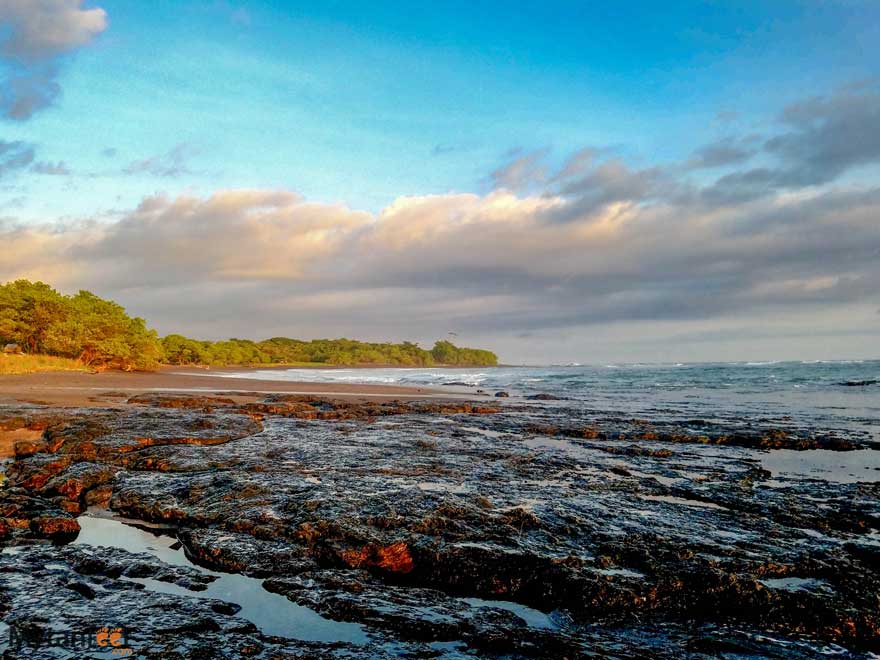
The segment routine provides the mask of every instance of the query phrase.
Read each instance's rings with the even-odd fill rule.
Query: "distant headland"
[[[195,340],[176,333],[161,337],[142,318],[129,316],[121,305],[84,290],[74,295],[61,294],[46,283],[21,279],[0,285],[0,348],[5,347],[0,364],[0,373],[20,373],[57,369],[94,369],[153,370],[163,365],[245,366],[271,365],[308,366],[390,366],[413,367],[449,366],[496,366],[498,357],[489,350],[459,347],[446,340],[438,340],[429,351],[412,342],[375,343],[346,339],[317,339],[308,341],[279,337],[258,341],[234,338],[222,341]]]

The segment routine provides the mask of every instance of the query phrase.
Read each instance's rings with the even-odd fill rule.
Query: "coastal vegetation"
[[[279,337],[257,342],[241,339],[214,342],[193,340],[181,335],[169,335],[161,340],[166,363],[179,365],[200,364],[220,366],[240,364],[324,365],[340,366],[351,365],[380,365],[421,367],[434,366],[491,366],[498,363],[494,353],[480,349],[460,348],[447,341],[437,341],[430,352],[411,342],[393,343],[370,343],[347,339],[321,339],[308,341]]]
[[[430,366],[492,366],[497,364],[497,356],[489,350],[459,347],[446,340],[437,341],[430,351],[413,342],[391,343],[374,343],[345,339],[318,339],[309,341],[280,337],[259,341],[234,338],[222,341],[197,340],[173,333],[162,338],[139,317],[130,317],[122,306],[84,290],[72,296],[61,294],[45,283],[17,280],[0,286],[0,346],[13,345],[25,355],[4,357],[1,369],[18,369],[16,373],[39,370],[40,364],[49,365],[53,359],[66,359],[69,368],[119,368],[129,370],[151,370],[162,364],[224,366],[247,365],[307,365],[357,366],[374,365],[425,367]]]
[[[17,345],[24,353],[76,359],[84,366],[117,367],[127,369],[149,369],[158,366],[162,357],[161,345],[156,332],[147,328],[144,319],[130,317],[120,305],[103,299],[88,291],[83,291],[71,296],[61,294],[45,283],[18,280],[0,286],[0,343]]]

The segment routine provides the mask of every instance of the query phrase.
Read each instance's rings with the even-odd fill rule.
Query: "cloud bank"
[[[210,337],[284,334],[304,336],[348,335],[371,338],[428,339],[452,330],[511,346],[517,359],[542,358],[529,352],[531,337],[608,336],[616,326],[663,328],[685,344],[720,335],[727,326],[743,337],[769,333],[786,318],[818,333],[837,331],[838,336],[876,331],[880,286],[880,186],[843,177],[848,173],[872,172],[880,157],[875,141],[880,95],[867,91],[813,99],[787,107],[780,116],[780,130],[770,137],[737,136],[701,148],[686,162],[637,169],[595,148],[575,150],[555,171],[546,160],[547,150],[512,155],[512,166],[496,171],[497,188],[484,194],[461,193],[400,197],[376,214],[308,200],[284,190],[219,190],[208,196],[149,197],[114,223],[81,222],[63,225],[0,225],[0,279],[27,277],[49,280],[66,289],[85,287],[115,298],[159,324],[161,331],[181,330]],[[9,167],[30,157],[20,146],[5,144]],[[865,308],[871,312],[868,327],[852,321]],[[709,180],[691,178],[693,172],[716,172]]]

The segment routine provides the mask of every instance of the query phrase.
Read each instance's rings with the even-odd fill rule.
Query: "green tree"
[[[498,362],[497,357],[493,352],[481,349],[464,348],[460,348],[446,340],[439,340],[435,344],[431,352],[434,359],[441,364],[459,366],[495,366]]]
[[[27,280],[19,280],[0,286],[0,338],[5,343],[17,343],[25,352],[37,353],[46,351],[45,343],[47,334],[53,324],[66,317],[70,301],[43,282],[31,282]]]
[[[188,338],[179,334],[172,334],[163,338],[161,341],[166,363],[176,365],[186,365],[199,364],[205,362],[205,350],[202,342]]]
[[[121,306],[116,303],[102,299],[87,291],[80,291],[77,295],[70,298],[66,317],[50,325],[45,342],[48,352],[77,358],[87,365],[113,366],[125,369],[148,369],[157,366],[162,356],[162,351],[155,331],[148,330],[143,319],[129,317]]]

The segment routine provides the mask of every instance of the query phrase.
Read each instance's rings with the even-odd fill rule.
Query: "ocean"
[[[479,389],[491,396],[500,391],[509,393],[512,401],[537,394],[549,394],[560,398],[564,405],[574,405],[592,410],[658,419],[700,419],[715,420],[753,418],[760,421],[789,420],[827,430],[854,431],[880,442],[880,360],[850,360],[846,361],[626,364],[480,368],[384,368],[259,370],[245,374],[250,378],[304,382],[333,382],[438,387],[446,391],[476,394]],[[243,374],[225,372],[224,376],[239,376]]]

